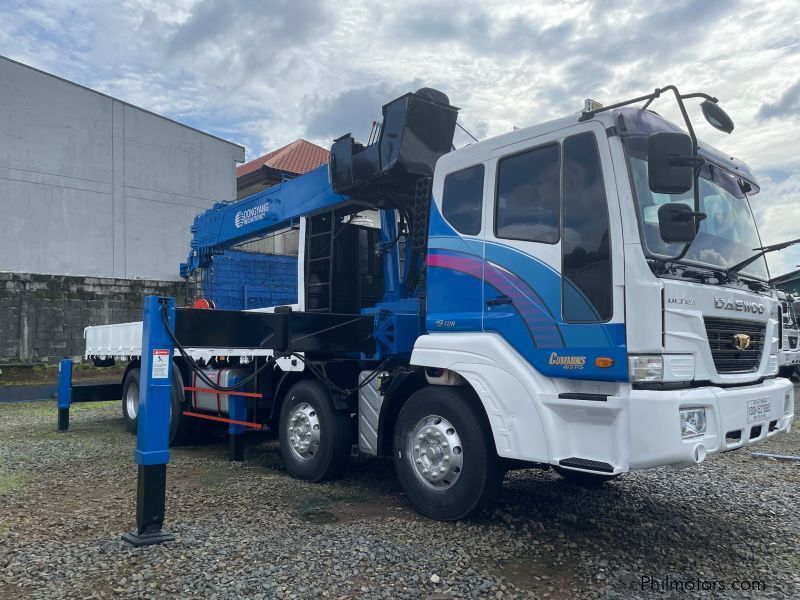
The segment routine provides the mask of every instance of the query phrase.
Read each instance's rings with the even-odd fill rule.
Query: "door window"
[[[495,233],[498,238],[512,239],[553,244],[557,243],[559,239],[560,205],[560,144],[552,144],[507,157],[499,161],[497,191],[495,210]]]
[[[612,315],[612,277],[609,232],[609,220],[600,159],[594,134],[588,132],[568,137],[564,141],[562,268],[563,304],[563,317],[566,322],[600,322],[609,320]]]

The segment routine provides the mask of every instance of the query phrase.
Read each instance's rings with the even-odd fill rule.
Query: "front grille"
[[[789,336],[788,339],[790,349],[797,349],[798,339],[796,336]]]
[[[756,372],[762,356],[767,326],[763,323],[728,319],[704,318],[709,345],[717,372],[721,374]],[[736,334],[745,334],[750,336],[750,346],[745,350],[740,350],[734,346],[733,341]]]

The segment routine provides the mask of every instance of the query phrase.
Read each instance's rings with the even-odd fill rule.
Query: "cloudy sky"
[[[486,2],[482,1],[404,2],[267,0],[4,0],[0,9],[0,53],[246,146],[248,160],[302,136],[327,147],[334,136],[350,131],[363,139],[385,100],[425,85],[442,89],[461,110],[460,122],[480,139],[576,111],[587,96],[608,104],[674,82],[684,91],[704,91],[718,97],[737,125],[731,137],[715,131],[703,122],[697,126],[701,138],[752,164],[764,190],[752,200],[765,243],[800,237],[800,12],[797,0],[642,0]],[[800,262],[800,247],[771,256],[772,275],[794,269]],[[667,116],[675,116],[664,101],[654,107]]]

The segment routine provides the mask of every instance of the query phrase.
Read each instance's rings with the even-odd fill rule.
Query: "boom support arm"
[[[192,234],[191,249],[186,263],[180,264],[181,277],[191,276],[198,268],[208,267],[213,256],[236,244],[289,227],[301,217],[339,207],[351,202],[350,197],[334,193],[328,180],[327,166],[322,166],[303,175],[271,187],[235,203],[218,203],[195,218],[191,230]]]

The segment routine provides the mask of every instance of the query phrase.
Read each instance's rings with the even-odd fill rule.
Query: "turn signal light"
[[[613,366],[613,359],[608,357],[597,357],[595,360],[595,366],[599,368],[608,368]]]

